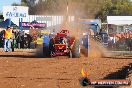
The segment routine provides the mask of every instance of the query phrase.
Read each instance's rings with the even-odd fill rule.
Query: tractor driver
[[[66,43],[63,37],[60,37],[60,44],[66,44]]]
[[[63,37],[60,37],[60,44],[66,44],[66,45],[68,49],[68,42],[67,38]]]

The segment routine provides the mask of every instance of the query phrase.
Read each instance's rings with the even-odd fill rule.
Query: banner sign
[[[3,16],[6,18],[15,18],[13,17],[17,18],[21,18],[29,16],[28,15],[28,7],[22,6],[4,6],[3,9]]]
[[[46,27],[46,23],[32,23],[26,22],[22,22],[22,27],[33,27],[31,26],[38,28],[45,28]]]

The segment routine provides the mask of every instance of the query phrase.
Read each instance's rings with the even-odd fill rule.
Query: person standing
[[[19,50],[20,48],[21,44],[20,46],[21,40],[21,35],[19,29],[16,33],[16,38],[15,36],[16,40],[16,46]]]
[[[21,32],[20,33],[21,40],[20,43],[20,48],[24,49],[25,42],[24,35],[24,31],[23,31]]]
[[[5,52],[7,52],[11,51],[11,40],[12,34],[12,30],[10,26],[9,25],[5,31],[4,36],[5,41],[4,39],[4,48]]]
[[[4,39],[3,34],[4,36],[4,31],[3,29],[0,33],[0,48],[3,48],[4,43]]]
[[[14,44],[15,39],[14,41],[15,37],[15,33],[14,35],[15,31],[14,32],[13,27],[10,27],[12,31],[10,40],[11,42],[11,46],[12,52],[14,52],[15,42]]]
[[[26,33],[25,34],[25,42],[26,48],[30,49],[31,44],[32,40],[32,38],[30,34]]]

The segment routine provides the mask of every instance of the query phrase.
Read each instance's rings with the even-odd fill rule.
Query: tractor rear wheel
[[[44,45],[43,50],[43,57],[45,58],[49,58],[50,57],[50,53],[49,46],[48,45]]]
[[[70,49],[69,54],[69,58],[72,58],[73,57],[72,52]]]
[[[75,40],[75,42],[72,49],[72,58],[79,58],[80,56],[80,44],[79,40]]]

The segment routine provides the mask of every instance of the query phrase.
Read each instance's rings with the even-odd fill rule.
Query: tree
[[[26,3],[27,3],[27,0],[21,0],[21,2]]]
[[[12,5],[13,6],[20,6],[20,4],[14,2]]]
[[[19,4],[15,2],[11,5],[13,6],[27,6],[27,0],[21,0],[21,4]]]
[[[27,6],[27,0],[21,0],[21,6]]]
[[[39,2],[37,3],[34,2],[37,0],[21,0],[21,5],[24,6],[22,5],[26,6],[25,5],[29,7],[29,14],[38,14],[36,15],[42,14],[55,15],[53,14],[58,15],[66,15],[67,9],[66,11],[67,3],[68,1],[69,11],[69,15],[73,15],[81,17],[90,17],[90,16],[94,17],[95,13],[100,9],[96,9],[97,8],[100,6],[100,2],[104,1],[102,0],[39,0]],[[95,7],[96,5],[96,8]]]
[[[114,15],[119,16],[125,16],[132,15],[132,2],[129,0],[107,0],[102,8],[96,15],[96,17],[98,17],[102,19],[102,21],[106,22],[104,21],[106,21],[106,17],[109,15],[113,15],[116,16]]]

